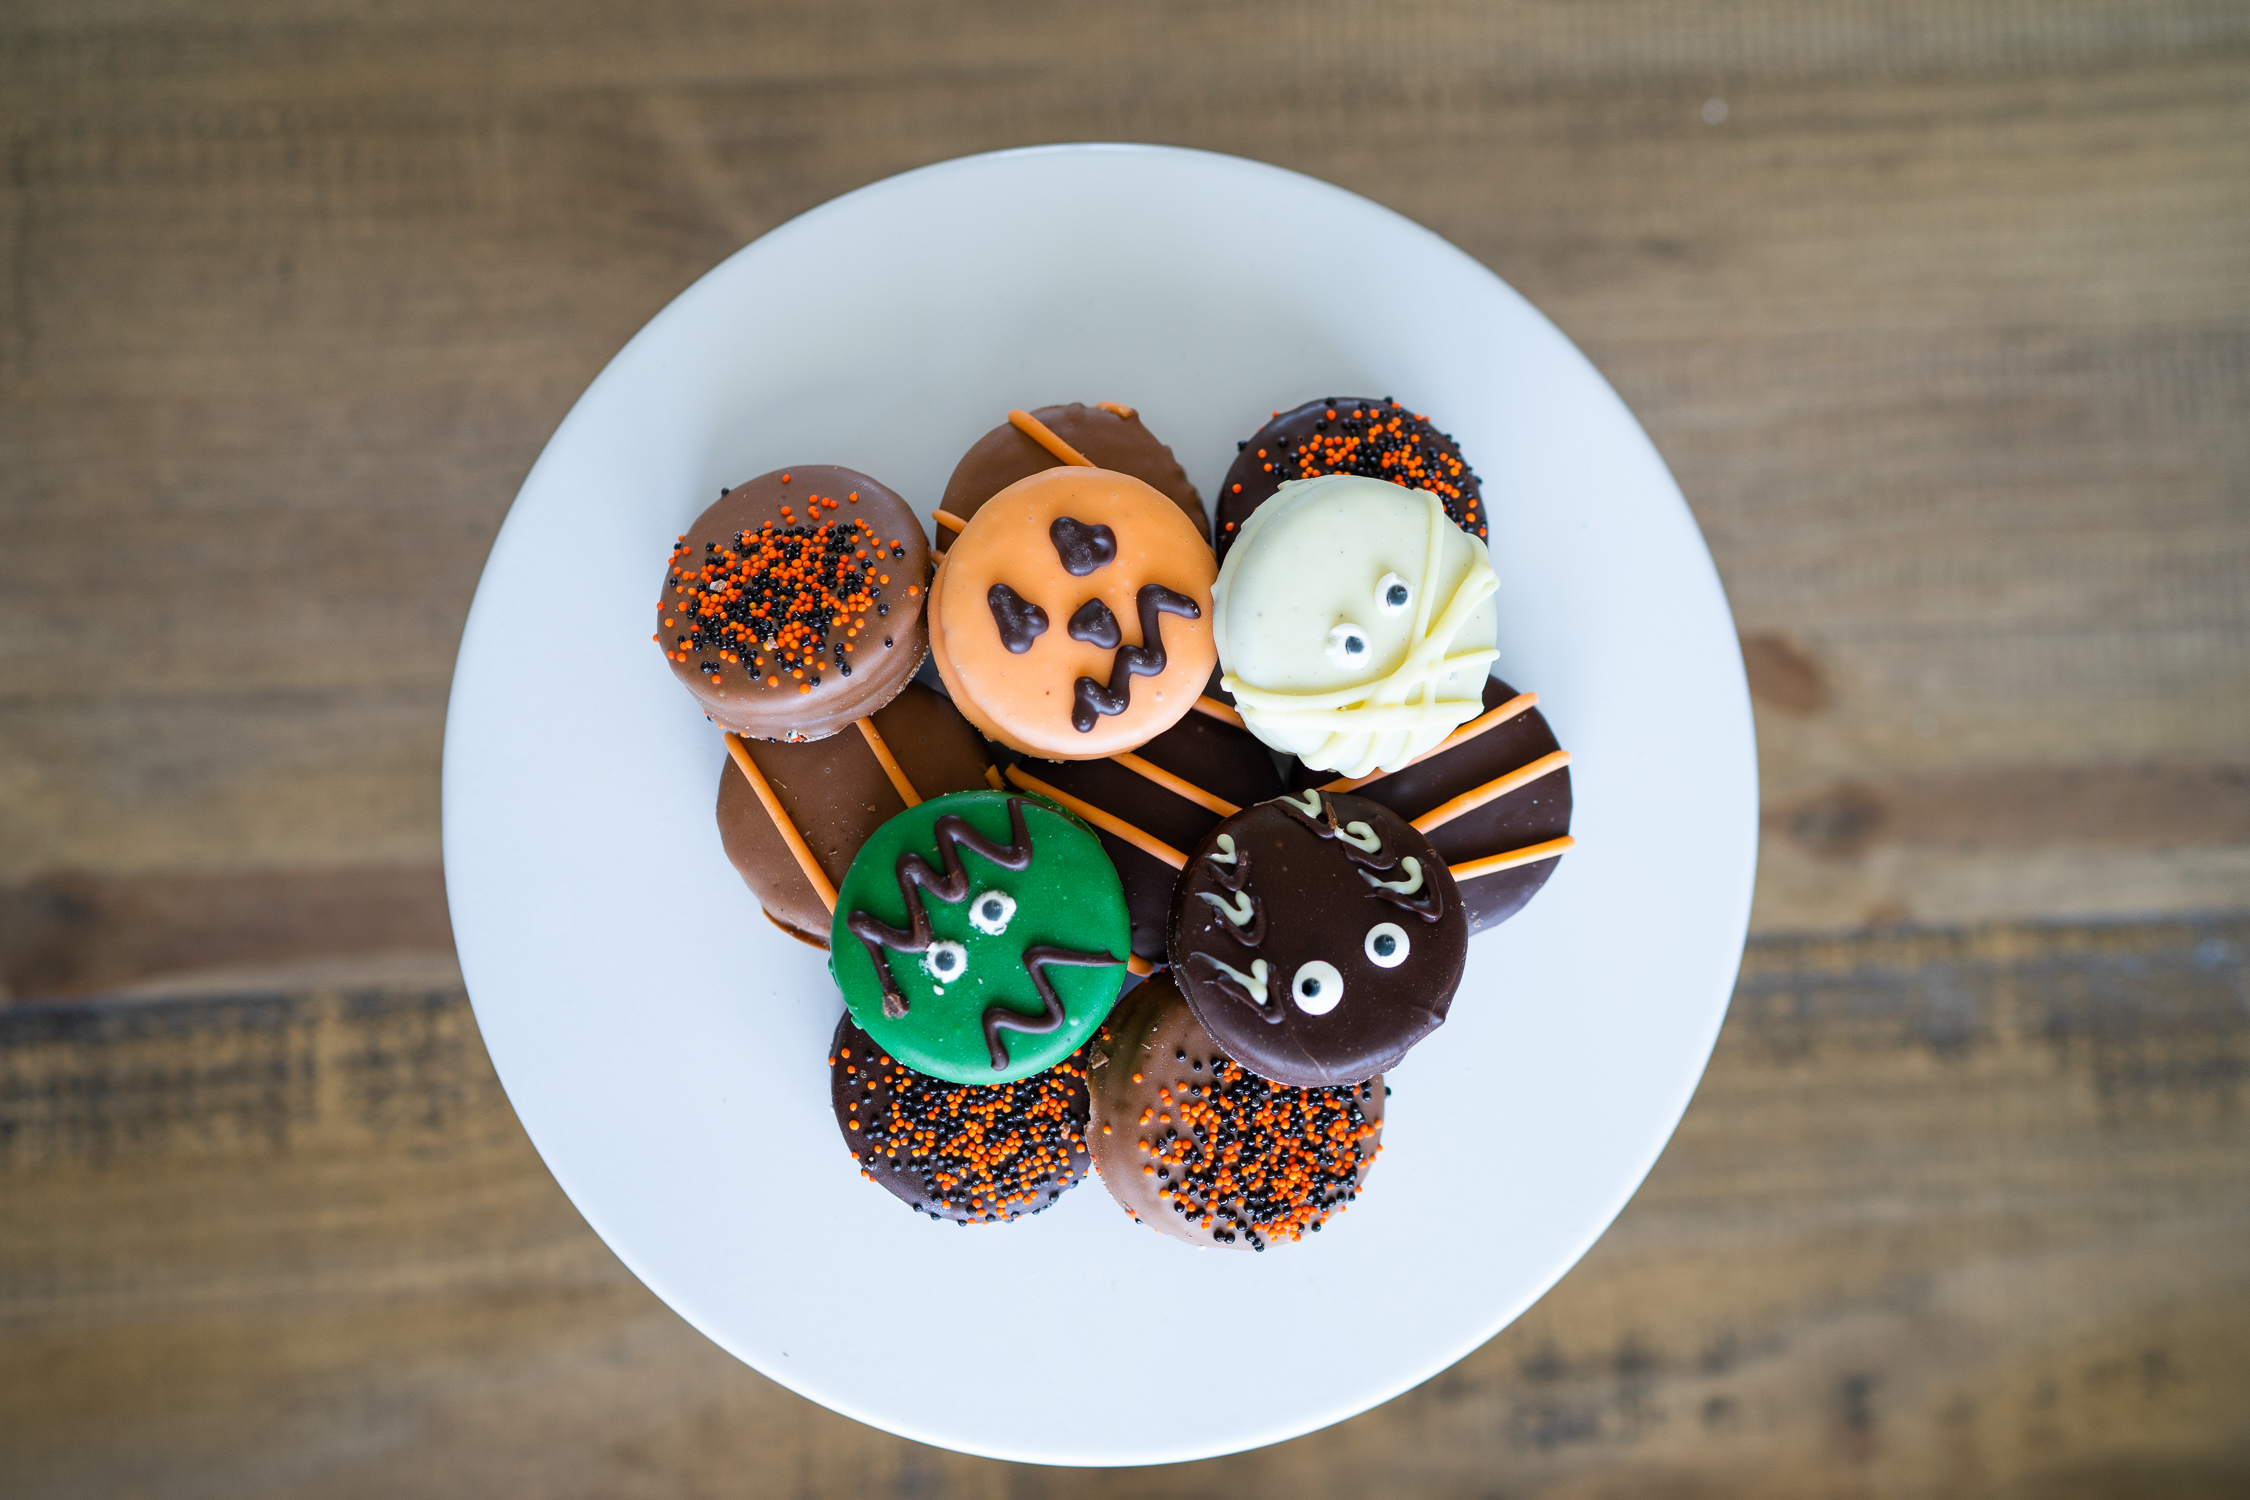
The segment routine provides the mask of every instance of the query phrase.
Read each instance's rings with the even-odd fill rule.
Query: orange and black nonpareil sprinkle
[[[832,1104],[844,1139],[863,1174],[930,1218],[967,1224],[1001,1222],[1040,1212],[1086,1175],[1091,1165],[1085,1138],[1089,1109],[1085,1048],[1043,1073],[1006,1085],[959,1085],[921,1075],[884,1054],[848,1014],[841,1019],[830,1050]]]
[[[1478,480],[1451,437],[1391,398],[1329,397],[1278,414],[1242,445],[1219,491],[1215,544],[1222,559],[1248,516],[1285,482],[1331,474],[1356,474],[1438,494],[1454,524],[1483,541],[1490,531]]]

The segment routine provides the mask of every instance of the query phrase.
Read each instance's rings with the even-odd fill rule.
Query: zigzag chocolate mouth
[[[901,853],[894,869],[909,915],[910,928],[904,930],[890,926],[864,910],[850,913],[847,928],[862,941],[877,970],[882,989],[884,1015],[895,1020],[908,1014],[908,1004],[896,981],[884,950],[916,954],[929,950],[933,933],[922,895],[923,888],[950,906],[969,896],[969,878],[958,849],[966,847],[1012,873],[1029,868],[1034,850],[1024,817],[1022,798],[1008,799],[1012,843],[1001,846],[984,837],[966,818],[950,814],[937,819],[934,832],[937,849],[945,871],[941,877],[918,852]]]
[[[1082,733],[1091,733],[1100,716],[1123,713],[1130,701],[1130,679],[1134,676],[1159,676],[1166,668],[1168,660],[1161,636],[1160,617],[1169,614],[1191,620],[1200,619],[1201,608],[1192,598],[1159,584],[1148,584],[1137,591],[1136,604],[1144,645],[1117,649],[1109,682],[1106,686],[1087,676],[1075,680],[1072,726]]]

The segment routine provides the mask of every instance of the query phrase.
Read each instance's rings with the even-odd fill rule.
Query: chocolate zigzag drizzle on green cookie
[[[1168,658],[1161,638],[1160,617],[1166,613],[1192,620],[1200,618],[1201,609],[1193,598],[1158,584],[1147,584],[1136,593],[1136,604],[1144,644],[1119,648],[1115,655],[1109,683],[1105,686],[1089,676],[1077,678],[1074,691],[1073,727],[1082,733],[1091,733],[1100,716],[1122,713],[1129,703],[1131,676],[1159,675],[1166,669]]]
[[[1090,953],[1049,945],[1035,945],[1024,951],[1023,962],[1044,1007],[1040,1015],[1026,1015],[995,1004],[983,1012],[982,1025],[994,1070],[1005,1069],[1011,1061],[998,1033],[1003,1029],[1032,1034],[1045,1034],[1058,1029],[1065,1020],[1065,1009],[1043,970],[1053,964],[1084,967],[1117,966],[1125,961],[1104,953]]]
[[[866,911],[852,911],[847,926],[865,947],[880,978],[884,1015],[895,1020],[908,1014],[908,1004],[893,975],[884,950],[915,954],[926,952],[933,942],[930,920],[920,892],[925,889],[948,905],[959,903],[970,895],[969,879],[958,850],[965,846],[1007,871],[1020,872],[1031,864],[1034,847],[1024,818],[1022,798],[1008,799],[1012,844],[998,845],[979,833],[967,819],[951,813],[938,819],[934,829],[936,845],[945,872],[941,877],[917,851],[902,852],[895,864],[896,879],[909,913],[909,929],[891,927]]]

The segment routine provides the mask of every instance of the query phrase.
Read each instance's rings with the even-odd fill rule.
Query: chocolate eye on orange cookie
[[[1201,532],[1209,527],[1200,497],[1169,448],[1150,432],[1132,407],[1108,401],[1090,404],[1073,403],[1012,412],[1009,419],[984,435],[963,456],[947,484],[936,515],[935,534],[939,553],[992,495],[1023,478],[1056,466],[1091,466],[1134,476],[1170,498]]]
[[[1393,1066],[1444,1020],[1463,971],[1468,930],[1455,881],[1426,838],[1391,810],[1365,798],[1312,791],[1263,803],[1225,820],[1193,853],[1176,892],[1169,948],[1174,970],[1197,1019],[1229,1055],[1272,1081],[1308,1088],[1358,1083]]]
[[[1380,1151],[1386,1087],[1380,1076],[1343,1088],[1298,1088],[1273,1084],[1232,1061],[1199,1024],[1168,974],[1150,979],[1124,998],[1094,1043],[1088,1075],[1093,1107],[1089,1137],[1098,1171],[1111,1194],[1132,1216],[1160,1232],[1194,1245],[1262,1251],[1275,1242],[1300,1240],[1357,1197]]]
[[[926,655],[928,548],[920,523],[903,499],[864,474],[831,465],[807,465],[760,476],[725,492],[678,541],[666,566],[655,637],[678,678],[720,728],[757,739],[817,740],[836,733],[897,695]]]
[[[1215,520],[1215,548],[1222,562],[1249,516],[1285,483],[1329,474],[1347,474],[1384,480],[1411,490],[1428,490],[1441,497],[1447,516],[1467,533],[1488,541],[1488,520],[1477,479],[1452,438],[1390,398],[1329,397],[1277,414],[1242,445],[1220,488]]]
[[[1217,658],[1211,631],[1211,590],[1217,563],[1197,528],[1171,500],[1129,474],[1070,464],[1042,471],[1002,489],[971,517],[946,554],[932,587],[932,654],[954,704],[988,737],[1023,753],[1056,760],[1092,759],[1136,748],[1175,723],[1194,706]]]

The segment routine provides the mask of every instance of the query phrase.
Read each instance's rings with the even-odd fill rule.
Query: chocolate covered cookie
[[[1043,471],[1005,488],[976,512],[944,558],[931,592],[932,657],[956,706],[988,737],[1021,752],[1049,759],[1090,759],[1136,748],[1190,712],[1216,660],[1210,629],[1210,591],[1217,564],[1199,532],[1170,500],[1129,474],[1067,465]]]
[[[1464,966],[1468,927],[1453,878],[1428,841],[1394,812],[1365,798],[1312,791],[1263,803],[1225,820],[1193,852],[1176,890],[1169,948],[1178,983],[1200,1022],[1232,1057],[1270,1080],[1303,1087],[1355,1084],[1391,1067],[1445,1018]]]
[[[1574,841],[1569,834],[1573,804],[1569,760],[1537,706],[1537,694],[1518,694],[1504,682],[1488,678],[1482,700],[1486,711],[1404,768],[1358,780],[1297,768],[1294,786],[1349,793],[1378,802],[1410,821],[1449,864],[1473,933],[1492,928],[1517,913],[1545,883]]]
[[[943,493],[935,523],[937,550],[944,553],[951,539],[992,495],[1029,475],[1062,465],[1093,466],[1134,476],[1166,496],[1202,531],[1208,524],[1200,497],[1169,449],[1146,428],[1133,408],[1110,401],[1089,405],[1073,403],[1010,413],[1010,418],[978,440],[960,460]]]
[[[1005,771],[1010,783],[1056,801],[1093,827],[1121,877],[1131,919],[1133,970],[1144,975],[1165,962],[1174,887],[1188,855],[1221,819],[1285,791],[1270,752],[1230,715],[1223,700],[1207,698],[1202,707],[1138,749],[1103,759],[1060,762],[1027,759]]]
[[[655,637],[679,679],[720,727],[756,739],[817,740],[836,733],[895,697],[926,656],[928,545],[920,523],[904,500],[866,475],[835,466],[807,465],[760,476],[725,492],[678,541],[666,568]]]
[[[966,1224],[1004,1221],[1040,1212],[1085,1177],[1090,1161],[1085,1138],[1089,1115],[1085,1048],[1044,1071],[1011,1083],[977,1086],[950,1083],[917,1073],[890,1058],[846,1015],[840,1019],[830,1052],[832,1106],[846,1145],[865,1176],[930,1218]]]
[[[862,847],[839,890],[830,930],[830,967],[854,1019],[888,1054],[918,1072],[957,1084],[1004,1084],[1043,1071],[1073,1053],[1105,1018],[1123,983],[1130,930],[1118,876],[1093,833],[1056,807],[1019,793],[959,792],[923,802],[891,819]]]
[[[1248,728],[1268,745],[1317,769],[1354,778],[1405,764],[1477,714],[1489,664],[1496,658],[1497,582],[1483,543],[1449,522],[1437,496],[1372,479],[1339,474],[1291,482],[1249,518],[1214,583],[1214,637],[1225,674],[1223,680]]]
[[[898,696],[839,736],[815,744],[731,738],[729,760],[721,766],[716,817],[726,853],[771,920],[804,942],[826,949],[835,893],[860,848],[889,818],[933,796],[991,786],[994,774],[984,741],[941,694],[912,682]]]
[[[1242,445],[1220,488],[1213,539],[1222,561],[1250,515],[1286,482],[1329,474],[1354,474],[1435,493],[1454,523],[1480,540],[1490,540],[1479,483],[1452,438],[1390,398],[1328,397],[1275,416]]]
[[[1357,1197],[1379,1153],[1386,1088],[1380,1076],[1346,1087],[1303,1089],[1271,1083],[1232,1061],[1194,1017],[1168,973],[1145,982],[1124,998],[1094,1044],[1088,1074],[1093,1104],[1089,1138],[1103,1183],[1129,1214],[1165,1234],[1192,1244],[1261,1251],[1274,1242],[1300,1240]]]

